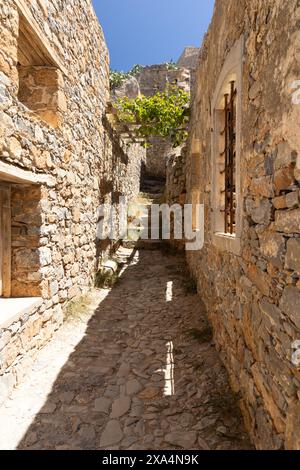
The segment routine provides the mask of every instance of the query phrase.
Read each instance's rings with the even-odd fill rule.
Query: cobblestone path
[[[118,283],[110,290],[97,290],[91,294],[91,303],[67,321],[51,341],[39,354],[31,374],[1,410],[1,428],[6,430],[0,437],[0,448],[43,449],[201,449],[249,449],[250,445],[244,430],[235,397],[229,389],[226,372],[218,357],[199,297],[187,290],[191,287],[186,278],[184,258],[159,251],[143,251],[133,253]],[[129,259],[130,250],[123,249],[122,255]]]

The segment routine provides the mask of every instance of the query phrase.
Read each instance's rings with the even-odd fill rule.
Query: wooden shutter
[[[5,297],[11,297],[11,188],[9,184],[4,183],[0,183],[0,296]]]

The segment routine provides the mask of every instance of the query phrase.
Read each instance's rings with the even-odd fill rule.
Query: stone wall
[[[54,0],[50,2],[42,0],[0,0],[0,164],[4,164],[28,177],[21,184],[0,172],[0,180],[11,180],[12,277],[11,292],[13,296],[42,297],[41,305],[17,319],[11,324],[1,322],[1,316],[8,312],[0,311],[0,394],[3,400],[18,381],[34,357],[34,352],[43,346],[63,321],[63,311],[69,301],[83,294],[93,285],[95,269],[112,247],[114,241],[97,243],[98,206],[104,202],[117,202],[119,196],[124,195],[129,199],[138,193],[143,149],[135,146],[129,147],[111,132],[106,122],[105,111],[109,95],[109,57],[103,34],[90,0]],[[35,178],[48,182],[44,184],[29,184]],[[1,299],[1,311],[6,308],[5,300]]]
[[[203,251],[187,253],[188,263],[198,283],[198,290],[206,305],[214,330],[216,343],[230,376],[232,385],[239,397],[247,428],[258,449],[300,449],[299,428],[300,404],[300,372],[292,363],[292,343],[300,338],[300,209],[299,204],[300,162],[300,138],[299,133],[300,111],[294,81],[300,79],[299,55],[300,51],[300,10],[298,0],[217,0],[212,22],[201,50],[192,115],[190,141],[187,162],[187,190],[190,203],[194,189],[199,190],[199,201],[205,204],[205,245]],[[211,103],[223,65],[234,45],[242,36],[244,41],[244,53],[242,62],[241,165],[240,169],[242,224],[240,254],[235,254],[215,245],[212,235],[212,162],[211,133],[213,129]],[[199,142],[199,151],[193,151],[193,142]],[[199,170],[195,179],[195,170],[198,166]]]
[[[170,206],[178,204],[183,208],[186,201],[186,148],[183,148],[180,153],[174,153],[167,158],[166,163],[166,187],[165,191],[166,203]],[[176,249],[181,250],[185,250],[185,243],[184,239],[178,240],[174,239],[174,225],[172,222],[171,229],[171,235],[170,244]],[[173,217],[172,220],[173,223]]]
[[[167,84],[176,84],[187,91],[189,91],[190,74],[188,69],[178,68],[173,68],[167,64],[161,64],[157,65],[153,65],[142,67],[140,71],[136,76],[138,81],[141,93],[146,96],[151,96],[156,93],[165,91]]]
[[[186,149],[183,149],[179,155],[177,154],[170,155],[167,159],[166,189],[166,198],[168,203],[172,204],[180,202],[186,193]]]
[[[171,142],[167,139],[160,137],[150,137],[149,141],[151,146],[147,148],[147,155],[144,168],[144,173],[146,177],[152,177],[160,179],[166,178],[166,170],[167,160],[168,156],[175,152]]]

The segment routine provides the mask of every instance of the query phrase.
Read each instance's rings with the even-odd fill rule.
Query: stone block
[[[50,295],[51,297],[55,296],[58,292],[59,288],[59,285],[57,280],[55,280],[50,282]]]
[[[285,426],[284,417],[279,409],[273,399],[270,391],[267,386],[268,373],[262,366],[258,364],[254,364],[251,368],[255,384],[262,396],[264,401],[265,408],[269,413],[273,420],[277,432],[281,433],[285,432]]]
[[[285,262],[285,268],[300,273],[300,238],[292,238],[288,240],[287,245],[287,250]]]
[[[8,108],[12,104],[12,100],[9,93],[4,85],[0,84],[0,110]]]
[[[294,233],[299,233],[300,227],[300,209],[293,209],[295,210],[283,211],[276,211],[275,214],[275,227],[277,231],[282,232],[289,234]]]
[[[286,195],[286,204],[288,208],[295,208],[299,206],[299,190],[295,190],[287,194]]]
[[[286,197],[285,195],[281,195],[283,196],[278,196],[273,199],[272,202],[274,207],[278,210],[287,208]]]
[[[285,190],[289,190],[294,183],[294,172],[292,167],[287,167],[289,168],[284,168],[279,170],[275,172],[274,179],[274,185],[276,194],[280,194],[281,191]]]
[[[300,329],[300,291],[297,287],[291,286],[287,286],[284,290],[279,306],[281,310],[296,326],[296,327]]]
[[[9,142],[9,151],[10,157],[16,160],[20,160],[20,158],[22,154],[22,147],[19,141],[14,137],[12,137]]]
[[[250,280],[251,280],[258,290],[262,292],[264,296],[269,296],[270,290],[270,279],[267,273],[266,273],[262,271],[254,265],[250,265],[248,268],[248,276]]]
[[[112,446],[117,444],[121,441],[123,437],[123,433],[120,426],[119,422],[116,420],[110,420],[106,425],[101,435],[100,442],[100,447],[107,447]]]
[[[260,250],[263,256],[272,262],[273,265],[280,268],[283,264],[283,255],[285,251],[285,240],[283,236],[275,232],[267,232],[262,234],[260,238]]]
[[[275,169],[277,170],[282,168],[289,167],[295,162],[296,156],[295,152],[293,152],[288,142],[281,142],[277,147],[277,155],[275,161]]]
[[[252,202],[252,203],[249,208],[249,212],[252,219],[255,223],[265,225],[269,224],[270,222],[272,211],[272,206],[271,202],[267,199],[263,199],[258,201]]]
[[[68,110],[66,98],[64,93],[62,92],[64,91],[59,90],[57,96],[57,107],[60,112],[64,113]]]
[[[256,196],[261,196],[266,198],[270,198],[274,197],[275,193],[274,188],[273,176],[264,176],[257,178],[253,179],[251,185],[250,189],[252,194]]]
[[[46,109],[48,110],[39,110],[38,113],[43,121],[47,122],[51,127],[56,128],[60,126],[62,121],[62,116],[56,111],[50,110]]]
[[[52,256],[51,249],[47,247],[43,247],[39,249],[40,265],[42,267],[46,266],[50,264],[51,264],[52,258]]]

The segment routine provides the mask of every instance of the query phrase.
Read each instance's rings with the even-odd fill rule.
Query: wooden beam
[[[53,62],[48,60],[48,58],[44,56],[38,45],[30,35],[26,33],[26,29],[21,20],[20,21],[19,31],[18,52],[18,62],[23,66],[54,66]]]
[[[54,177],[46,174],[36,173],[21,169],[13,165],[8,164],[0,161],[0,180],[8,182],[20,183],[27,184],[35,184],[39,185],[44,184],[50,187],[55,186],[56,181]]]
[[[2,261],[1,265],[2,269],[2,293],[1,293],[4,298],[7,298],[11,296],[11,186],[8,184],[0,183],[1,203],[1,248],[2,256],[1,254]]]

